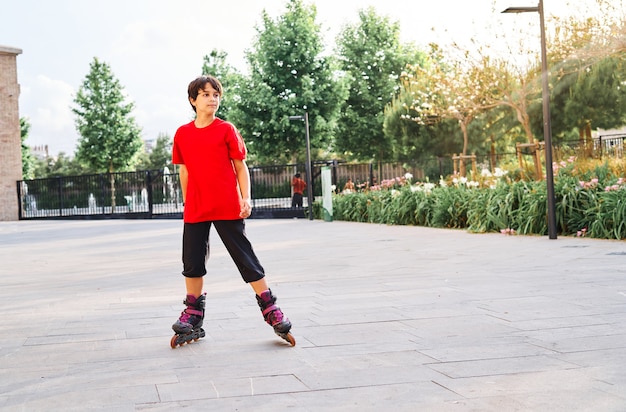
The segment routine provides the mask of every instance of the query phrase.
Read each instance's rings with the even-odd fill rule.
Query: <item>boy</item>
[[[172,348],[203,336],[205,331],[201,329],[203,321],[206,295],[203,291],[203,277],[206,273],[206,262],[209,256],[209,231],[213,225],[238,269],[244,281],[252,286],[259,306],[266,322],[273,327],[275,332],[294,346],[295,341],[289,332],[291,323],[275,303],[276,298],[271,292],[265,279],[264,270],[256,256],[246,235],[244,221],[251,213],[249,171],[245,162],[246,148],[243,140],[234,125],[216,117],[223,91],[221,83],[214,76],[200,76],[188,85],[188,99],[196,115],[195,120],[179,128],[174,136],[172,160],[174,164],[180,164],[180,180],[184,204],[183,257],[183,273],[187,294],[184,303],[187,307],[172,327],[176,334],[171,341]]]

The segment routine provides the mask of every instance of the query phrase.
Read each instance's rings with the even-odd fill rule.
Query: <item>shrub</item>
[[[404,225],[416,225],[447,228],[463,228],[477,233],[494,232],[546,235],[548,231],[546,181],[513,180],[504,172],[497,174],[484,173],[472,180],[451,178],[441,180],[438,185],[427,182],[412,183],[406,177],[384,182],[374,188],[354,193],[333,195],[334,219],[339,220]],[[623,162],[576,162],[574,157],[554,165],[555,177],[555,209],[558,232],[564,235],[585,236],[601,238],[626,239],[626,171]]]

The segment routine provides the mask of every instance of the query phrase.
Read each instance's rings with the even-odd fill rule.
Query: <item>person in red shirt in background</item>
[[[301,173],[296,173],[292,179],[293,194],[292,201],[292,208],[297,207],[303,207],[303,192],[306,187],[305,181],[301,179]]]
[[[245,282],[252,286],[265,321],[274,328],[274,332],[294,346],[295,342],[290,333],[291,323],[276,304],[276,298],[271,291],[265,278],[265,273],[246,234],[244,221],[251,213],[250,175],[245,161],[247,152],[243,139],[233,124],[216,117],[223,91],[221,83],[214,76],[200,76],[188,85],[188,99],[196,115],[194,120],[178,128],[174,137],[172,153],[172,162],[180,166],[180,180],[184,203],[182,256],[186,293],[184,303],[186,307],[172,327],[176,334],[171,341],[172,348],[205,336],[202,328],[206,295],[203,291],[204,279],[209,252],[209,236],[211,225],[215,228]]]

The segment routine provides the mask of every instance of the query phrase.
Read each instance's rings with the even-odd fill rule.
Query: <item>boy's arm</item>
[[[188,181],[188,171],[185,165],[181,163],[179,170],[179,177],[181,188],[183,199],[183,203],[185,202],[187,189]]]
[[[233,159],[232,161],[234,169],[236,173],[237,181],[241,196],[240,203],[240,215],[242,218],[246,218],[250,216],[252,209],[251,203],[250,184],[250,180],[249,171],[247,165],[244,160]]]

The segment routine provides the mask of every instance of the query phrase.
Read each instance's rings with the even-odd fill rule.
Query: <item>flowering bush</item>
[[[410,174],[381,182],[377,185],[346,196],[337,194],[333,199],[334,219],[378,223],[453,228],[462,228],[475,232],[499,232],[507,235],[518,234],[547,234],[547,205],[545,181],[512,181],[505,170],[496,169],[493,173],[485,170],[472,178],[455,177],[441,178],[437,184],[429,182],[413,182]],[[583,237],[626,239],[626,181],[622,163],[615,168],[607,162],[601,165],[577,161],[574,156],[565,161],[554,164],[557,230],[562,234]]]

